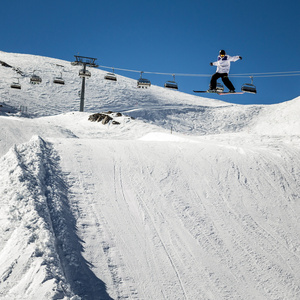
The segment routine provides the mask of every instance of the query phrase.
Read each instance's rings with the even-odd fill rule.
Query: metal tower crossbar
[[[71,64],[76,65],[86,65],[92,67],[98,67],[98,65],[94,62],[98,59],[96,58],[87,57],[75,55],[74,56],[76,60]]]

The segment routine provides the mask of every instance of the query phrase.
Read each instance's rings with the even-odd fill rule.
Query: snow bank
[[[249,127],[249,131],[252,133],[264,134],[273,135],[300,135],[300,96],[292,100],[278,104],[277,104],[264,107],[261,114],[260,114],[255,122],[252,127]]]
[[[90,273],[89,268],[81,255],[82,247],[79,239],[76,234],[76,222],[71,213],[67,199],[67,187],[60,176],[57,158],[50,145],[41,138],[36,136],[27,143],[16,146],[7,153],[0,161],[0,178],[1,184],[0,193],[1,205],[4,209],[0,212],[0,270],[1,298],[8,299],[76,299],[76,291],[88,295],[105,289],[103,284],[98,282]],[[95,285],[91,288],[86,288],[90,283]]]
[[[1,169],[0,173],[1,187],[0,193],[1,197],[1,206],[5,208],[1,213],[1,244],[0,261],[2,296],[12,299],[46,298],[55,296],[70,295],[70,290],[66,283],[56,250],[56,241],[53,231],[46,193],[48,188],[45,181],[48,173],[47,167],[48,159],[44,163],[46,147],[42,139],[34,137],[29,143],[16,147],[7,153],[1,160]]]

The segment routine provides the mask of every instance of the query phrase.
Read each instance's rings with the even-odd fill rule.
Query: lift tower
[[[84,68],[80,70],[79,75],[82,79],[81,95],[79,96],[81,97],[80,102],[80,112],[83,112],[84,110],[84,106],[85,86],[85,79],[91,77],[91,73],[86,69],[87,66],[92,67],[98,67],[98,66],[95,62],[97,58],[86,57],[82,56],[74,55],[74,56],[76,60],[74,62],[70,63],[75,66],[78,65],[84,66],[82,67]]]

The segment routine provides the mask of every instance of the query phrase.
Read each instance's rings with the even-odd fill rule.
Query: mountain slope
[[[68,62],[42,57],[0,52],[0,60],[23,71],[21,91],[10,90],[9,86],[17,73],[10,67],[0,65],[0,73],[3,79],[1,94],[3,100],[0,119],[1,130],[0,135],[0,201],[3,208],[0,213],[0,299],[251,299],[298,299],[300,295],[299,183],[300,177],[299,98],[273,106],[244,106],[188,95],[154,86],[146,90],[137,89],[135,80],[119,76],[117,83],[105,82],[103,78],[105,72],[95,69],[87,85],[86,112],[79,113],[78,89],[80,85],[77,68]],[[123,114],[109,114],[119,125],[88,121],[89,114],[109,110]],[[62,67],[66,85],[54,86],[52,79]],[[28,83],[33,70],[44,79],[41,85],[33,86]],[[27,113],[10,114],[20,105],[29,107]]]

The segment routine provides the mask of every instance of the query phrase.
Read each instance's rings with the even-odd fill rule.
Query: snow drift
[[[105,82],[103,70],[92,69],[92,78],[87,82],[86,112],[78,113],[79,104],[78,91],[80,84],[78,69],[67,62],[50,58],[0,52],[0,73],[3,80],[1,88],[0,179],[0,299],[265,299],[298,299],[300,295],[299,185],[300,175],[300,145],[299,98],[280,104],[268,106],[244,106],[188,95],[154,86],[146,90],[137,89],[135,80],[119,76],[117,83]],[[104,112],[119,122],[105,124],[88,121],[89,114]],[[33,71],[44,79],[39,86],[29,85],[29,78]],[[64,86],[56,86],[51,79],[61,72],[66,82]],[[9,86],[17,75],[23,88],[18,91],[12,90]]]

